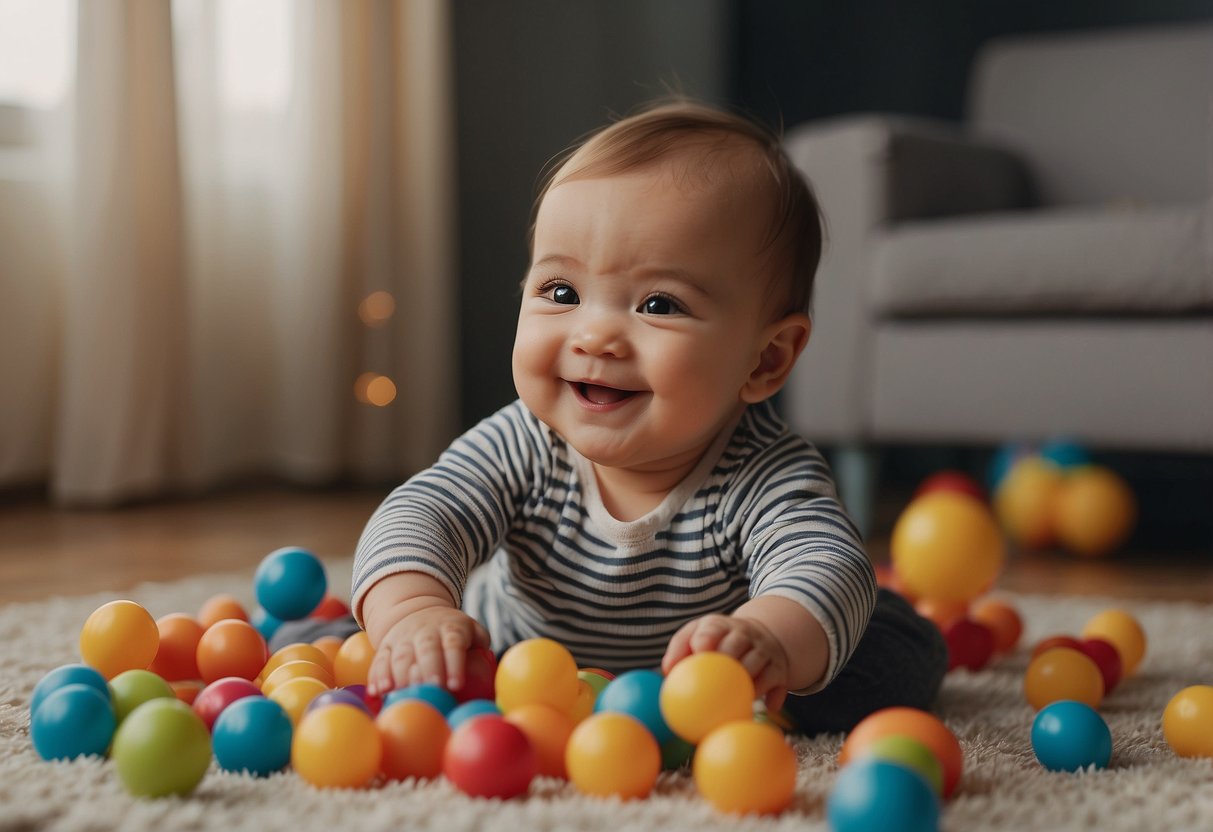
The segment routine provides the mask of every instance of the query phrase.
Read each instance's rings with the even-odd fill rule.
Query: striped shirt
[[[364,594],[379,578],[415,570],[438,579],[465,610],[489,629],[495,651],[527,638],[548,637],[566,645],[581,666],[597,666],[614,672],[659,666],[670,638],[685,622],[710,613],[729,613],[753,596],[774,595],[798,601],[824,626],[830,650],[826,673],[807,693],[823,688],[845,664],[867,624],[875,602],[875,579],[858,534],[838,501],[826,463],[814,447],[790,431],[767,402],[749,407],[731,430],[724,430],[697,466],[653,511],[632,522],[617,521],[602,504],[591,463],[516,400],[457,439],[432,466],[393,490],[369,520],[356,549],[351,606],[360,614]]]

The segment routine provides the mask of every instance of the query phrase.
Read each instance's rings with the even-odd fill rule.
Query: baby
[[[519,398],[463,435],[433,465],[394,490],[371,518],[356,550],[351,607],[377,649],[367,684],[372,693],[425,681],[460,688],[469,647],[486,646],[498,652],[528,637],[549,637],[568,647],[580,664],[614,671],[671,666],[689,654],[716,650],[742,662],[769,710],[783,707],[801,731],[845,730],[871,711],[893,703],[929,707],[947,665],[939,633],[893,594],[879,593],[861,540],[836,496],[827,466],[816,450],[784,425],[771,404],[810,337],[809,303],[823,235],[816,200],[771,133],[756,123],[702,105],[682,102],[653,107],[600,130],[554,168],[535,205],[530,267],[524,280],[511,367]]]

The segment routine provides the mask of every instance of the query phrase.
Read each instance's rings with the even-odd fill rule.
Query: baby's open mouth
[[[574,382],[573,385],[582,398],[594,404],[602,405],[613,404],[634,396],[639,391],[626,390],[582,382]]]

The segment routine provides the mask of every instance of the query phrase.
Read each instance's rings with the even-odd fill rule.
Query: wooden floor
[[[75,595],[128,588],[145,581],[165,581],[200,573],[252,569],[272,549],[299,544],[325,558],[350,556],[366,520],[385,494],[384,490],[319,492],[261,489],[186,501],[164,502],[109,511],[55,510],[36,500],[12,503],[0,508],[0,603],[35,600],[55,595]],[[1152,555],[1136,552],[1099,561],[1084,561],[1060,553],[1012,554],[998,586],[1018,592],[1101,595],[1125,598],[1213,601],[1213,558],[1206,553]],[[876,538],[869,547],[876,561],[887,554],[887,539]]]

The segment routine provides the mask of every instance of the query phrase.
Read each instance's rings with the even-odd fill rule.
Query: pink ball
[[[192,705],[194,711],[203,720],[209,732],[220,714],[226,707],[236,700],[251,696],[262,696],[261,692],[251,681],[238,677],[225,677],[208,684],[197,696]]]

